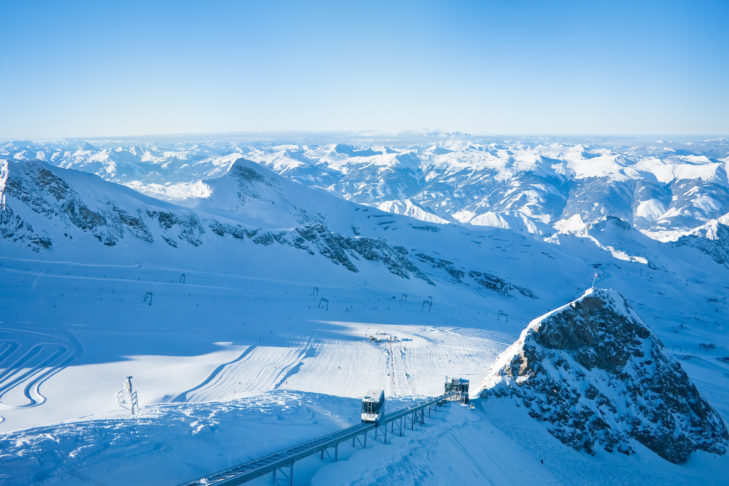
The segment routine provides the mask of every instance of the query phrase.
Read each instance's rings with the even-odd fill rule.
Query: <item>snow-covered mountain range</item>
[[[570,141],[550,138],[497,140],[453,134],[427,137],[353,137],[349,143],[326,143],[332,136],[297,143],[230,141],[173,141],[163,142],[114,140],[43,142],[10,142],[0,145],[0,157],[15,159],[39,159],[64,168],[86,171],[150,194],[175,199],[205,195],[207,189],[200,181],[222,175],[240,156],[255,161],[296,182],[325,189],[345,199],[429,222],[456,222],[482,226],[509,228],[522,232],[547,236],[557,231],[580,231],[582,227],[608,215],[620,218],[652,238],[670,242],[729,213],[729,139],[684,141],[593,139]]]
[[[49,476],[57,482],[83,483],[100,468],[124,470],[123,458],[110,456],[105,466],[88,460],[99,452],[86,446],[114,434],[144,462],[157,433],[142,432],[116,412],[113,398],[122,377],[134,375],[148,420],[170,425],[167,440],[191,447],[185,460],[173,449],[153,459],[176,474],[156,479],[177,483],[258,454],[356,419],[356,399],[371,388],[383,388],[389,398],[402,402],[440,393],[445,375],[469,377],[476,388],[492,364],[491,383],[505,378],[506,356],[518,362],[537,329],[550,328],[552,320],[534,317],[565,315],[596,296],[573,300],[595,281],[613,313],[630,321],[630,355],[626,361],[638,381],[629,386],[608,376],[589,377],[577,366],[556,371],[565,385],[558,395],[569,397],[592,386],[611,399],[615,414],[584,402],[585,423],[560,418],[541,371],[554,371],[550,359],[514,365],[536,384],[519,404],[540,408],[536,422],[503,401],[484,399],[478,421],[455,411],[452,417],[471,425],[469,453],[481,447],[508,462],[526,454],[534,464],[500,475],[507,482],[542,477],[541,464],[518,437],[519,426],[549,430],[539,419],[547,417],[566,444],[576,435],[607,450],[634,451],[639,459],[622,469],[605,466],[606,480],[624,481],[642,470],[660,478],[689,477],[726,465],[724,421],[729,417],[729,349],[726,326],[729,285],[729,140],[673,141],[524,139],[502,140],[439,133],[393,137],[326,135],[140,140],[10,142],[0,143],[0,426],[15,473],[5,478],[18,484]],[[660,429],[667,415],[642,410],[632,415],[613,397],[630,386],[632,403],[651,401],[649,377],[641,375],[648,354],[653,366],[681,370],[664,375],[696,395],[687,398],[712,420],[685,419],[683,448],[651,447],[639,431]],[[201,432],[236,443],[225,427],[239,420],[276,437],[256,448],[249,445],[196,463],[193,436]],[[275,403],[295,409],[292,419],[303,428],[289,433],[272,423],[255,425]],[[565,461],[595,464],[549,435],[538,435],[540,447],[558,448]],[[482,431],[503,435],[507,452],[483,448],[478,440]],[[536,347],[531,352],[585,365],[574,352]],[[56,423],[83,418],[101,419],[101,429],[85,422],[79,444],[73,429]],[[577,482],[575,472],[556,466],[548,471],[559,482]],[[596,417],[615,426],[610,433],[587,435]],[[508,430],[484,417],[496,411],[516,421]],[[40,455],[49,459],[47,470],[21,458]],[[675,466],[660,457],[676,462],[699,456],[700,465]],[[444,471],[433,470],[432,483],[445,480]],[[477,469],[475,455],[457,457]],[[619,453],[604,464],[625,464]],[[72,464],[57,461],[75,451]],[[140,432],[141,447],[128,437]],[[589,344],[605,336],[602,327]],[[687,410],[680,404],[665,413]],[[431,467],[424,456],[414,461]],[[623,299],[636,311],[623,310]],[[638,450],[633,438],[649,448]]]

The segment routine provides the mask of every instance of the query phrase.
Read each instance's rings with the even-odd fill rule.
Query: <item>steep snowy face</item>
[[[258,227],[289,229],[301,225],[324,224],[341,231],[351,231],[352,214],[354,205],[320,189],[307,187],[293,182],[272,172],[265,167],[244,158],[240,158],[233,162],[225,175],[219,178],[203,181],[206,188],[204,197],[186,199],[180,203],[212,214],[221,215]]]
[[[4,203],[0,215],[0,234],[7,240],[17,242],[34,250],[47,249],[60,239],[68,241],[79,237],[90,236],[107,246],[113,246],[127,237],[149,243],[155,240],[150,223],[158,219],[163,239],[167,230],[180,231],[180,237],[194,245],[200,244],[199,236],[203,231],[197,218],[187,210],[180,208],[178,215],[168,211],[172,206],[138,194],[129,189],[103,181],[92,175],[59,169],[40,161],[15,162],[11,161],[4,168],[5,177],[2,195]]]
[[[676,246],[688,246],[696,248],[710,256],[715,262],[729,266],[729,212],[725,215],[695,229],[687,235],[681,237],[673,244]]]
[[[507,399],[527,408],[531,417],[546,423],[551,434],[576,449],[593,453],[599,446],[610,452],[634,453],[632,442],[637,441],[673,463],[683,463],[695,449],[724,455],[729,437],[726,427],[719,415],[700,395],[679,363],[667,355],[661,342],[631,309],[621,295],[611,290],[589,290],[579,299],[531,322],[517,341],[498,358],[488,374],[480,397],[486,399]]]

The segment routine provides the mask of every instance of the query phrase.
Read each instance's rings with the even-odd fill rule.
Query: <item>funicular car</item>
[[[378,423],[384,414],[385,403],[384,390],[374,390],[368,392],[362,400],[361,413],[361,419],[363,423],[368,422]]]

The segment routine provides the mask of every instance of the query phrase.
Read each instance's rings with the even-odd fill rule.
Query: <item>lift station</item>
[[[448,396],[447,400],[452,401],[458,401],[464,403],[469,403],[469,380],[453,377],[446,377],[444,391],[444,395]]]

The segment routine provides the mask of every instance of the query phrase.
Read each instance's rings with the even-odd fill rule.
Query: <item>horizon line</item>
[[[199,137],[205,138],[214,137],[272,137],[333,136],[361,138],[378,138],[382,137],[403,138],[416,136],[421,137],[440,137],[455,136],[467,138],[573,138],[577,139],[590,138],[617,139],[675,138],[684,139],[720,139],[729,138],[729,133],[637,133],[633,134],[609,133],[542,133],[534,132],[500,133],[468,132],[460,130],[426,129],[382,130],[371,129],[365,130],[323,130],[283,129],[281,130],[251,130],[153,133],[146,134],[108,135],[78,136],[37,137],[0,137],[0,143],[27,142],[33,143],[59,141],[122,140],[165,138],[176,139]]]

